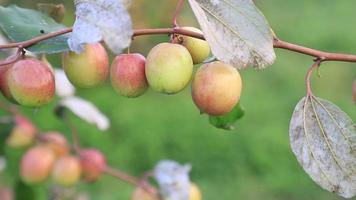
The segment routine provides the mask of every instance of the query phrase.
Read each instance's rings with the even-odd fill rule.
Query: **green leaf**
[[[6,7],[0,6],[0,27],[10,40],[17,42],[25,41],[41,35],[50,33],[65,29],[65,26],[56,22],[48,16],[40,12],[34,10],[21,8],[14,5],[10,5],[12,6]],[[70,34],[65,34],[38,43],[26,49],[34,53],[57,53],[70,50],[69,49],[67,42]]]
[[[245,112],[239,103],[232,111],[224,115],[220,116],[209,116],[209,122],[214,126],[221,129],[229,130],[233,130],[234,128],[234,123],[238,120],[242,118],[244,116]]]

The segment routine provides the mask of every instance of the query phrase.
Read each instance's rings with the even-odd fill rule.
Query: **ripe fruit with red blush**
[[[38,107],[48,103],[52,100],[55,92],[55,82],[54,77],[52,73],[46,64],[38,60],[31,58],[27,58],[17,62],[7,71],[6,80],[11,94],[16,101],[17,102],[22,105],[32,107]]]
[[[116,57],[112,63],[110,75],[113,88],[120,94],[127,97],[137,97],[143,94],[147,89],[148,85],[145,73],[145,67],[146,61],[145,57],[140,54],[134,53],[136,54],[123,54]]]
[[[66,139],[61,133],[53,131],[52,131],[44,134],[40,135],[41,143],[41,145],[46,147],[52,150],[54,154],[58,157],[60,157],[68,154],[70,149],[70,148]]]
[[[24,117],[16,114],[15,119],[15,126],[12,130],[6,142],[8,146],[15,148],[19,148],[26,147],[30,145],[34,142],[37,130],[35,126],[33,125],[31,121]]]
[[[39,146],[37,146],[29,149],[23,156],[21,160],[20,169],[20,174],[23,181],[28,184],[37,184],[46,181],[49,176],[55,161],[55,156],[51,150],[47,148]]]
[[[84,51],[82,53],[78,54],[74,52],[68,52],[63,54],[62,61],[64,70],[70,82],[75,86],[79,88],[90,88],[96,86],[101,83],[107,78],[109,71],[109,61],[107,53],[104,47],[99,43],[94,44],[87,44]]]
[[[81,172],[81,167],[79,159],[73,156],[68,155],[60,158],[55,162],[52,173],[52,177],[54,181],[55,182],[62,185],[67,186],[72,185],[78,182],[80,178]]]
[[[90,182],[91,182],[95,181],[99,179],[103,171],[106,166],[106,160],[102,153],[99,151],[95,149],[85,149],[80,152],[80,159],[82,170],[82,175],[85,181]]]
[[[193,100],[196,105],[201,111],[210,115],[217,116],[222,115],[231,111],[238,102],[240,98],[242,87],[242,81],[239,72],[232,66],[219,61],[203,65],[197,70],[192,86],[192,94]]]

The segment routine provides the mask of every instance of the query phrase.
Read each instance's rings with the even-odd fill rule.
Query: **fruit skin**
[[[90,88],[96,86],[101,83],[107,78],[109,71],[109,59],[106,51],[104,47],[99,43],[94,44],[89,44],[85,46],[85,50],[81,53],[77,54],[74,52],[67,52],[63,54],[62,58],[62,62],[64,70],[70,82],[75,86],[79,88]]]
[[[210,48],[209,43],[204,40],[199,39],[183,35],[180,36],[180,37],[182,41],[181,43],[184,47],[188,48],[187,49],[190,53],[194,64],[198,64],[201,63],[209,57],[211,51]],[[200,29],[193,27],[183,27],[181,28],[187,30],[192,31],[198,33],[203,33]]]
[[[199,188],[196,184],[192,183],[191,184],[190,191],[190,195],[189,200],[202,200],[202,196],[201,192]]]
[[[20,169],[20,174],[23,181],[28,184],[36,184],[44,182],[49,176],[55,161],[55,156],[51,150],[44,147],[38,146],[29,149],[23,156],[21,160]]]
[[[10,101],[14,103],[17,103],[10,92],[9,85],[8,87],[7,80],[8,70],[13,66],[11,65],[6,65],[1,67],[0,68],[0,90],[4,97],[5,97]]]
[[[51,101],[55,93],[55,82],[54,77],[52,73],[46,64],[38,60],[31,58],[26,58],[15,63],[7,72],[6,80],[11,94],[16,101],[20,104],[24,106],[34,107],[38,107],[48,103]]]
[[[67,141],[65,137],[60,133],[55,131],[51,131],[44,134],[40,135],[41,145],[46,147],[52,150],[54,154],[58,157],[64,156],[68,154],[70,149]]]
[[[74,184],[78,182],[80,178],[81,174],[81,167],[80,162],[78,158],[70,155],[68,155],[60,158],[56,161],[53,168],[52,175],[53,181],[64,186],[69,186]]]
[[[177,44],[165,43],[161,43],[154,47],[149,53],[147,57],[146,68],[146,75],[149,85],[156,91],[164,93],[171,94],[177,93],[184,89],[187,85],[192,77],[193,67],[193,62],[189,52],[186,48],[181,45]]]
[[[152,193],[149,193],[146,191],[141,187],[137,187],[133,192],[131,198],[131,200],[155,200],[159,199],[158,196],[158,192],[154,190],[153,189]]]
[[[12,130],[10,134],[10,135],[6,141],[7,145],[13,148],[19,148],[26,147],[30,145],[34,142],[37,131],[36,127],[31,123],[31,121],[24,117],[19,115],[17,115],[13,118],[15,118],[15,126]]]
[[[231,111],[238,102],[240,98],[242,87],[242,81],[239,72],[232,66],[219,61],[209,63],[202,66],[197,70],[192,86],[192,97],[194,102],[201,112],[206,113],[210,115],[217,116],[222,115]]]
[[[134,53],[136,54],[123,54],[116,57],[113,62],[111,66],[111,70],[110,74],[111,78],[111,82],[114,89],[120,94],[127,97],[137,97],[141,95],[146,91],[148,87],[148,83],[146,78],[145,69],[146,60],[144,56]]]
[[[85,149],[87,150],[82,150],[80,153],[80,159],[82,171],[82,175],[85,181],[89,182],[93,182],[99,179],[103,171],[106,166],[106,160],[105,158],[101,152],[95,149]]]

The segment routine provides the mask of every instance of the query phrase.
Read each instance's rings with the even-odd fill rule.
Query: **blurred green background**
[[[290,149],[288,131],[289,122],[295,105],[305,94],[304,76],[308,68],[312,63],[311,57],[276,49],[277,59],[274,65],[262,71],[250,69],[242,71],[244,86],[241,102],[246,111],[245,117],[236,124],[236,129],[230,132],[219,130],[209,125],[207,116],[202,116],[192,102],[189,87],[177,95],[169,96],[150,91],[140,98],[134,99],[123,98],[116,94],[108,83],[97,88],[77,91],[79,95],[95,103],[111,120],[112,125],[110,131],[102,132],[72,116],[79,130],[83,146],[97,148],[104,152],[110,164],[138,177],[146,171],[152,169],[159,160],[170,159],[193,164],[192,180],[200,186],[205,200],[237,200],[241,199],[256,200],[299,200],[316,199],[329,200],[342,198],[321,189],[304,172],[297,162]],[[312,0],[287,1],[283,0],[255,0],[257,5],[265,15],[277,35],[284,40],[327,51],[350,53],[356,53],[356,26],[354,26],[356,15],[354,1]],[[351,85],[356,76],[356,64],[337,62],[322,64],[321,78],[314,77],[313,82],[314,93],[337,104],[355,120],[356,110],[352,100]],[[170,27],[172,14],[175,8],[176,0],[134,0],[130,10],[136,28]],[[77,189],[89,192],[92,200],[128,200],[133,187],[110,177],[104,177],[95,184],[80,184]],[[54,103],[36,111],[24,109],[25,113],[34,120],[42,130],[60,130],[68,135],[68,129],[53,114]],[[138,52],[146,55],[155,44],[169,40],[167,36],[142,36],[133,42],[130,52]],[[24,7],[34,8],[37,2],[65,3],[68,10],[64,24],[69,26],[74,22],[72,1],[42,1],[28,0],[18,1],[12,0],[8,1],[0,0],[1,5],[15,3]],[[182,26],[197,26],[195,19],[187,4],[179,20]],[[50,60],[56,68],[61,66],[59,56],[50,56]],[[36,189],[40,199],[44,198],[44,186]]]

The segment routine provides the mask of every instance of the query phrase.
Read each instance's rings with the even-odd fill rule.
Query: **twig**
[[[112,168],[108,166],[106,166],[103,170],[105,174],[109,175],[124,181],[129,183],[135,186],[139,186],[140,184],[140,180],[137,178],[127,174],[117,169]]]
[[[79,153],[81,148],[80,147],[80,143],[79,134],[76,128],[71,121],[68,116],[63,116],[63,120],[66,124],[68,128],[69,128],[72,135],[73,143],[73,147],[75,152],[78,153]]]
[[[335,61],[352,62],[356,62],[356,55],[348,54],[333,53],[321,51],[314,49],[298,45],[287,42],[277,38],[275,38],[273,44],[274,48],[278,48],[287,50],[311,56],[319,59],[322,61]],[[138,29],[134,30],[133,37],[144,35],[169,34],[179,34],[197,38],[200,39],[205,39],[203,34],[198,33],[180,28],[158,28],[156,29]],[[73,28],[68,28],[63,30],[36,37],[30,40],[2,45],[0,45],[0,49],[9,48],[18,48],[22,47],[25,48],[32,45],[47,39],[71,32]]]
[[[24,48],[19,47],[16,53],[16,54],[5,60],[1,62],[0,61],[0,66],[3,66],[8,65],[14,63],[23,57],[24,53],[25,53],[23,49]]]
[[[322,61],[321,59],[316,59],[315,62],[309,69],[306,76],[306,84],[307,92],[307,96],[313,96],[312,90],[311,87],[311,76],[313,71],[321,65]]]
[[[186,0],[179,0],[177,4],[177,5],[173,18],[173,26],[175,27],[179,27],[178,22],[177,24],[177,19],[181,12],[183,8],[185,1]]]

